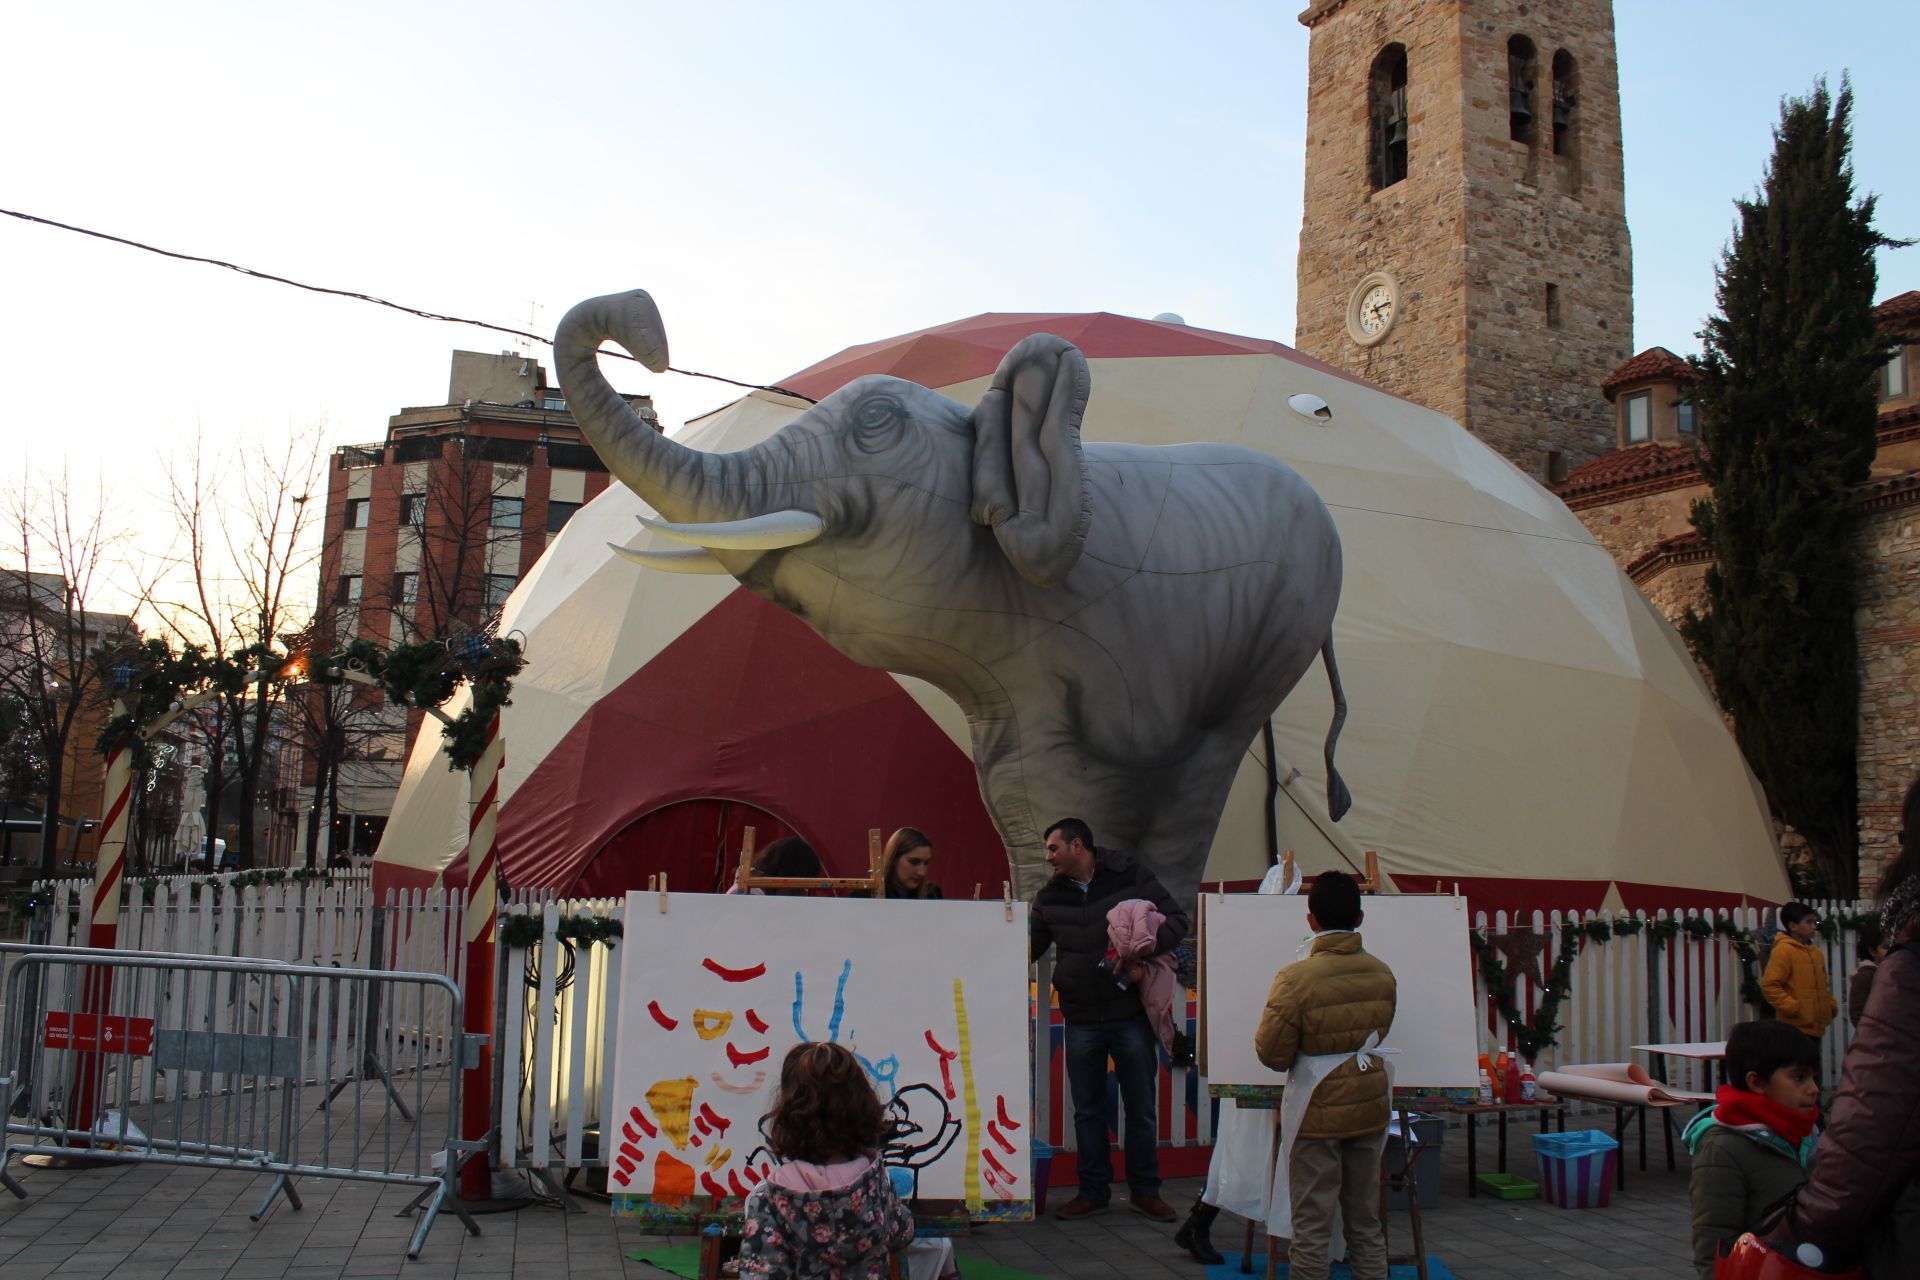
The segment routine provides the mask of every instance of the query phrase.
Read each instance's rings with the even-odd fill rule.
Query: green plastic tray
[[[1537,1198],[1540,1192],[1539,1184],[1514,1175],[1497,1173],[1483,1173],[1476,1176],[1476,1181],[1483,1192],[1495,1198],[1506,1200],[1521,1200]]]

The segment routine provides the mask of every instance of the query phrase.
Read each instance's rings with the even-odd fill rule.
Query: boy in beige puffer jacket
[[[1365,1072],[1350,1058],[1318,1083],[1295,1135],[1288,1170],[1293,1232],[1289,1248],[1293,1280],[1323,1280],[1328,1275],[1333,1213],[1339,1208],[1354,1280],[1387,1280],[1388,1266],[1380,1218],[1381,1163],[1391,1106],[1389,1083],[1377,1061]],[[1363,917],[1357,882],[1338,871],[1318,876],[1308,896],[1308,923],[1316,935],[1310,956],[1279,971],[1274,980],[1254,1044],[1259,1059],[1272,1070],[1288,1070],[1301,1058],[1357,1053],[1372,1035],[1385,1038],[1396,1010],[1397,984],[1389,966],[1364,951],[1357,930]]]

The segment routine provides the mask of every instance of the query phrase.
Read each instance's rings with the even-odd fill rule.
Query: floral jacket
[[[889,1254],[910,1244],[915,1230],[912,1214],[894,1192],[885,1166],[876,1159],[856,1181],[840,1190],[795,1191],[766,1180],[755,1188],[745,1203],[740,1263],[741,1276],[797,1277],[803,1280],[885,1280]]]

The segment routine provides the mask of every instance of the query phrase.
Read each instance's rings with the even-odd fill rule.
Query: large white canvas
[[[1477,1085],[1479,1048],[1474,1013],[1473,963],[1465,898],[1442,896],[1381,895],[1365,898],[1361,934],[1366,950],[1392,968],[1397,982],[1397,1013],[1385,1046],[1399,1051],[1391,1060],[1395,1087],[1471,1087]],[[1275,973],[1308,953],[1307,899],[1304,895],[1212,894],[1205,895],[1203,992],[1208,1079],[1212,1085],[1284,1085],[1287,1073],[1268,1070],[1254,1054],[1254,1037]]]
[[[609,1158],[609,1187],[617,1212],[654,1217],[738,1212],[743,1197],[772,1167],[757,1126],[773,1102],[784,1055],[800,1040],[838,1041],[860,1056],[883,1102],[914,1128],[885,1157],[918,1177],[913,1194],[922,1216],[1019,1217],[1031,1212],[1029,1029],[1026,906],[999,902],[883,901],[695,894],[662,895],[635,891],[627,899]]]

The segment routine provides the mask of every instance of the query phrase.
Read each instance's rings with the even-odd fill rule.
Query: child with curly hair
[[[777,1097],[762,1123],[770,1152],[782,1163],[747,1198],[738,1270],[742,1276],[844,1277],[848,1280],[884,1280],[890,1253],[907,1248],[914,1236],[914,1218],[897,1196],[879,1154],[884,1141],[883,1108],[857,1059],[845,1045],[801,1042],[785,1055]]]

